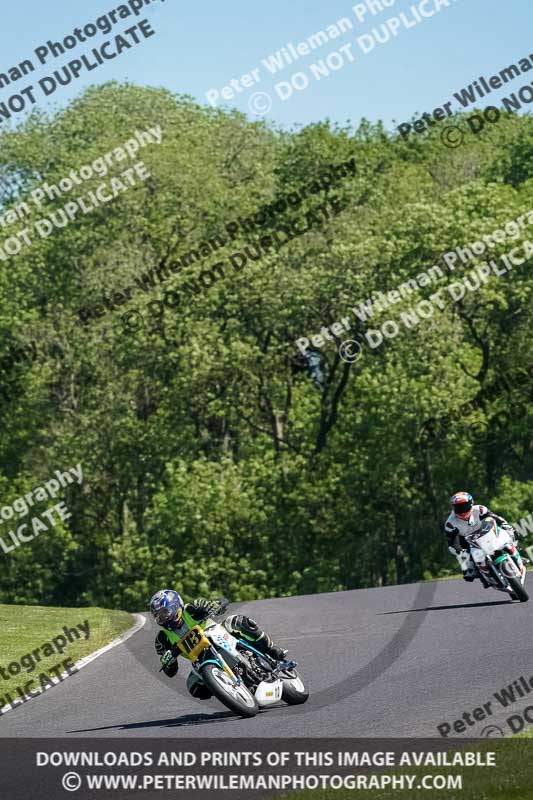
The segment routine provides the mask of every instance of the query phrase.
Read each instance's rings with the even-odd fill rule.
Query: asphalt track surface
[[[253,719],[236,718],[216,700],[196,701],[184,689],[188,666],[184,660],[174,680],[158,673],[158,660],[153,647],[155,628],[151,621],[125,643],[109,651],[63,683],[6,714],[0,720],[0,737],[291,737],[296,736],[429,737],[438,735],[437,724],[455,719],[492,699],[495,714],[467,729],[465,736],[479,736],[487,723],[497,724],[533,701],[533,692],[510,710],[497,707],[491,694],[521,676],[533,676],[532,603],[509,603],[503,594],[458,580],[446,581],[250,602],[230,607],[255,617],[293,656],[312,695],[303,706],[278,706],[262,711]]]

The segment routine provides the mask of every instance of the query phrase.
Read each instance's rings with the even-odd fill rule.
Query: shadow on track
[[[499,605],[513,605],[507,599],[502,601],[492,601],[464,604],[458,604],[443,606],[439,606],[418,608],[414,608],[405,610],[385,612],[380,612],[376,615],[409,614],[407,613],[422,612],[444,610],[452,610],[464,608],[468,608],[485,607]]]
[[[111,730],[130,730],[154,727],[178,727],[196,725],[207,723],[225,721],[231,718],[235,720],[240,718],[228,710],[227,712],[217,712],[213,714],[197,713],[199,714],[189,714],[179,717],[125,724],[114,725],[84,729],[78,729],[65,732],[70,733]]]

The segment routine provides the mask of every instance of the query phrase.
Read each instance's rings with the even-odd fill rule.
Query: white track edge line
[[[16,705],[8,704],[0,709],[0,718],[9,711],[18,708],[30,700],[43,694],[73,675],[103,654],[124,642],[140,630],[146,624],[146,617],[140,614],[132,614],[135,619],[135,624],[129,629],[120,635],[103,647],[76,662],[70,672],[66,671],[61,674],[52,685],[47,688],[43,688],[36,690],[30,695],[25,695],[23,699],[19,694],[14,700],[19,701]]]

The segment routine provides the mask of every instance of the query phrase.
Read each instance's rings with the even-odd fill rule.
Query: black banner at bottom
[[[69,797],[105,800],[137,797],[147,800],[175,797],[204,799],[225,798],[232,800],[290,795],[297,799],[367,797],[376,800],[393,797],[402,800],[416,797],[420,800],[489,797],[496,789],[499,797],[530,797],[533,773],[530,739],[455,740],[429,739],[227,739],[221,738],[159,739],[0,739],[1,768],[0,779],[0,797],[12,800],[64,800]]]

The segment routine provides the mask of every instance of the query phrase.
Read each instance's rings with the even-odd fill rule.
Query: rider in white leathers
[[[478,576],[486,589],[489,584],[473,562],[465,536],[480,530],[482,522],[485,518],[490,517],[507,530],[512,540],[516,545],[516,533],[513,527],[502,517],[489,510],[486,506],[473,503],[472,495],[466,492],[458,492],[451,497],[452,511],[444,524],[444,532],[448,539],[449,548],[450,552],[458,556],[463,551],[468,551],[468,558],[459,559],[465,580],[471,582]]]

